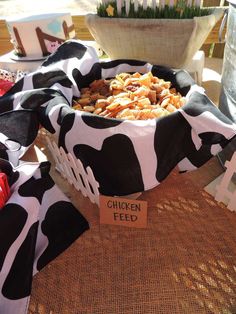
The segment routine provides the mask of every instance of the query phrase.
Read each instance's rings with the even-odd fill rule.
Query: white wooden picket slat
[[[57,144],[47,136],[46,137],[47,145],[54,159],[56,168],[64,178],[79,191],[84,195],[82,196],[88,197],[92,203],[99,205],[99,185],[94,176],[91,168],[87,167],[85,171],[82,163],[79,159],[75,159],[71,153],[66,153],[62,147],[58,148]]]
[[[236,171],[236,153],[235,151],[230,161],[226,161],[225,164],[226,170],[222,179],[219,185],[216,186],[216,193],[215,197],[216,201],[223,202],[226,198],[228,203],[227,208],[233,211],[236,211],[236,190],[232,191],[229,190],[229,185],[233,176]]]

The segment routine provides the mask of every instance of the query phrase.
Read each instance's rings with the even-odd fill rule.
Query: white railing
[[[216,186],[216,193],[215,197],[216,201],[222,202],[226,203],[228,208],[232,211],[236,211],[236,189],[230,189],[231,180],[233,176],[236,172],[236,153],[235,151],[230,161],[226,161],[225,164],[226,170],[222,179],[219,185]]]
[[[157,8],[162,9],[166,6],[172,7],[178,3],[179,2],[181,1],[175,0],[128,0],[116,0],[117,12],[119,16],[121,13],[122,8],[124,5],[126,14],[127,16],[129,13],[130,8],[130,4],[133,3],[135,12],[137,12],[139,6],[142,6],[145,11],[149,6],[155,10]],[[185,0],[185,4],[182,0],[183,5],[190,7],[194,6],[195,7],[200,7],[202,3],[202,0]],[[107,4],[112,1],[110,0],[101,0],[102,4]]]
[[[92,203],[99,205],[99,185],[94,176],[92,171],[90,167],[87,167],[85,170],[81,161],[73,157],[71,153],[66,153],[62,147],[59,148],[56,143],[47,136],[46,135],[46,140],[50,151],[54,159],[56,168],[65,179],[79,191],[84,195],[82,196],[88,197]]]

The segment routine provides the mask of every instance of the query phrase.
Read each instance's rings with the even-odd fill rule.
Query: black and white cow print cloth
[[[236,125],[221,113],[205,94],[201,88],[195,84],[189,74],[182,70],[178,71],[140,61],[130,60],[118,60],[107,62],[99,62],[94,48],[85,46],[74,40],[70,40],[60,46],[57,51],[46,60],[39,69],[20,80],[0,101],[0,111],[11,110],[30,110],[37,114],[40,122],[48,131],[55,134],[58,140],[58,144],[81,160],[85,168],[90,166],[100,186],[100,193],[107,195],[125,195],[153,188],[166,178],[173,168],[178,164],[180,171],[186,171],[198,168],[224,147],[236,134]],[[171,81],[173,86],[183,95],[187,97],[187,104],[177,111],[165,117],[156,120],[136,121],[109,119],[88,113],[73,110],[70,106],[73,98],[80,95],[80,89],[87,86],[95,79],[112,77],[121,72],[137,72],[144,73],[150,71],[155,75],[166,80]],[[31,143],[24,143],[24,150]],[[30,138],[34,137],[32,132]],[[5,136],[9,136],[6,131]]]
[[[90,166],[100,186],[100,193],[107,195],[124,195],[150,189],[163,181],[177,164],[181,171],[188,171],[199,167],[216,154],[236,135],[236,125],[221,113],[185,71],[177,71],[140,61],[130,60],[117,60],[109,62],[99,62],[94,48],[86,46],[75,40],[64,42],[43,64],[38,70],[27,75],[16,83],[0,100],[0,169],[8,175],[12,194],[7,204],[0,211],[0,314],[17,314],[26,313],[31,284],[32,276],[65,249],[88,228],[88,223],[56,186],[49,175],[49,164],[22,163],[16,169],[7,161],[10,157],[5,141],[9,139],[21,144],[19,157],[23,157],[25,152],[35,140],[40,124],[57,137],[59,145],[82,161],[84,167]],[[176,112],[160,119],[143,121],[129,121],[114,119],[109,119],[78,111],[74,111],[71,107],[73,97],[80,97],[80,89],[88,85],[95,79],[112,77],[121,72],[137,72],[144,73],[150,71],[155,75],[171,82],[174,87],[188,99],[187,104]]]
[[[82,234],[88,228],[88,224],[86,220],[58,188],[52,179],[49,174],[50,165],[48,162],[40,163],[30,163],[24,162],[14,169],[11,163],[3,159],[0,159],[0,170],[7,175],[11,191],[11,195],[5,206],[0,211],[0,314],[18,314],[27,313],[27,309],[31,290],[32,280],[32,276],[39,271],[52,260],[62,252]]]

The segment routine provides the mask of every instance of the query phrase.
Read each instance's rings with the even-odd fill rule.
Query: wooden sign
[[[147,202],[145,201],[128,199],[124,198],[116,197],[111,197],[100,195],[100,223],[103,224],[121,225],[124,226],[138,228],[147,228]]]

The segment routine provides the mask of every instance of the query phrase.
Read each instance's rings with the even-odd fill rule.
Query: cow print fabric
[[[49,174],[50,166],[50,162],[36,163],[23,162],[17,167],[13,167],[9,161],[0,158],[0,167],[1,171],[7,174],[11,191],[11,195],[4,207],[0,209],[0,306],[0,314],[17,314],[26,313],[30,295],[32,282],[32,276],[35,274],[66,249],[72,243],[89,227],[87,221],[60,190],[55,184]]]
[[[80,159],[85,168],[90,166],[99,185],[100,193],[106,195],[125,195],[150,189],[156,186],[165,179],[174,167],[178,166],[180,171],[188,171],[198,168],[225,147],[236,135],[236,125],[219,111],[206,95],[201,87],[197,86],[189,74],[182,70],[174,70],[142,61],[132,60],[116,60],[108,62],[99,62],[95,49],[84,45],[75,40],[70,40],[61,45],[36,71],[27,75],[18,81],[0,100],[0,168],[8,174],[12,195],[5,207],[0,210],[0,292],[0,313],[13,314],[25,313],[30,292],[32,276],[59,254],[88,228],[88,223],[56,186],[50,177],[48,164],[31,164],[22,162],[20,166],[15,168],[6,160],[10,158],[4,141],[9,138],[21,144],[20,158],[35,140],[40,124],[55,135],[59,145],[76,158]],[[80,96],[80,89],[87,86],[96,79],[113,77],[122,72],[136,72],[145,73],[149,71],[159,77],[172,82],[174,87],[187,98],[187,103],[181,109],[163,118],[143,121],[134,121],[110,119],[71,109],[73,98]]]
[[[40,124],[46,128],[49,132],[54,133],[59,145],[82,161],[84,167],[90,166],[99,184],[100,193],[107,195],[125,195],[153,188],[166,178],[173,168],[178,165],[181,172],[195,169],[199,167],[225,147],[236,134],[236,125],[223,114],[219,110],[204,93],[203,89],[197,86],[189,74],[183,70],[176,71],[163,66],[153,65],[142,61],[132,60],[116,60],[108,62],[99,62],[94,48],[86,46],[75,40],[70,40],[60,46],[42,65],[38,70],[25,76],[4,96],[0,100],[0,108],[16,111],[28,110],[36,113]],[[80,96],[80,89],[87,86],[96,79],[103,78],[110,78],[121,72],[137,72],[144,73],[150,71],[155,75],[168,81],[183,95],[187,97],[187,104],[176,112],[166,117],[154,120],[140,121],[127,121],[115,119],[109,119],[88,113],[73,110],[71,106],[73,98]],[[37,132],[32,132],[29,142],[32,142]],[[25,151],[29,146],[22,145]]]

